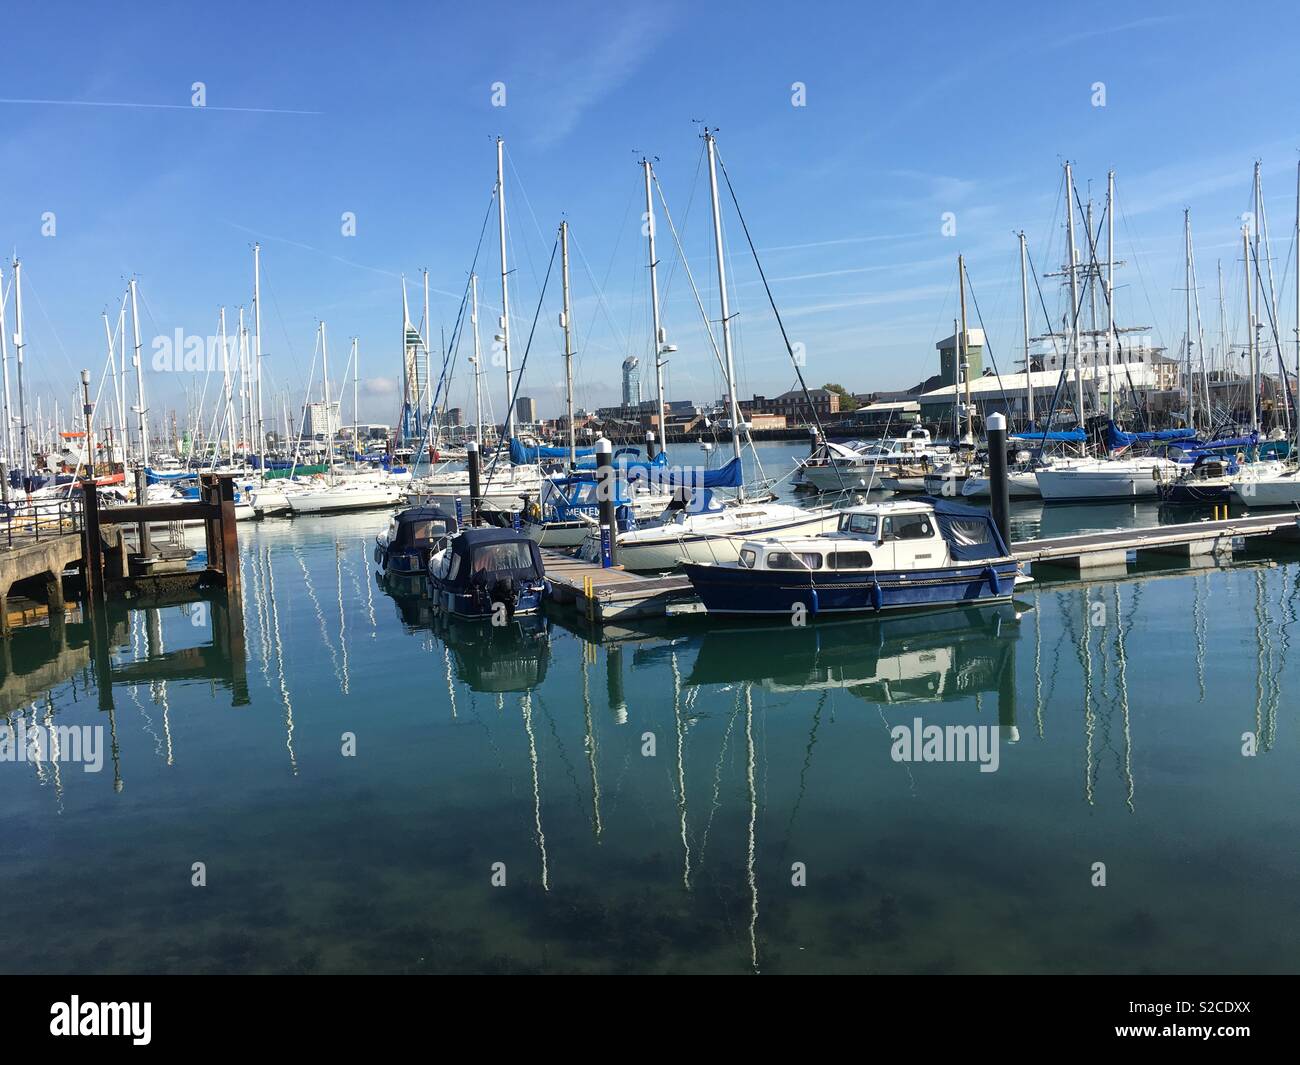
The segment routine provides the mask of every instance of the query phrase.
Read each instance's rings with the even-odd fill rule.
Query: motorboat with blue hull
[[[512,528],[468,528],[450,539],[442,550],[431,554],[428,567],[430,596],[436,607],[448,614],[465,618],[504,620],[538,611],[549,588],[539,547],[526,533]]]
[[[921,610],[1010,599],[1018,581],[1027,581],[988,512],[935,497],[922,498],[863,505],[843,509],[837,530],[808,538],[747,540],[741,545],[737,561],[713,564],[686,564],[683,568],[709,614],[746,615],[779,615],[788,618],[802,610],[809,615]]]
[[[430,555],[445,546],[444,541],[460,531],[456,517],[436,507],[418,506],[405,509],[394,516],[386,532],[376,537],[374,557],[383,574],[425,576]]]

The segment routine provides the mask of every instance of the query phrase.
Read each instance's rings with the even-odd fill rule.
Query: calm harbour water
[[[0,928],[0,970],[11,972],[570,972],[990,972],[1295,971],[1300,948],[1295,679],[1300,553],[1238,557],[1234,563],[1085,583],[1034,583],[1009,607],[791,628],[686,619],[586,636],[553,617],[497,630],[435,619],[417,597],[393,597],[376,584],[371,549],[386,514],[241,524],[246,641],[243,671],[212,646],[211,613],[193,606],[118,613],[112,625],[111,713],[83,624],[19,631],[9,647],[2,708],[32,724],[103,725],[114,746],[99,774],[71,764],[0,762],[0,804],[7,816],[0,885],[10,916]],[[894,762],[890,727],[922,721],[998,726],[999,765]],[[1154,508],[1017,508],[1018,530],[1050,533],[1155,520]],[[1258,736],[1259,754],[1243,757],[1243,733]],[[205,863],[207,886],[191,886],[193,863]],[[1106,887],[1092,886],[1096,862],[1106,863]],[[785,449],[767,448],[763,458],[777,469]]]

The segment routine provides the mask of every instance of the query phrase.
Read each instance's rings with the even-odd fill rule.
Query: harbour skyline
[[[1191,208],[1204,317],[1213,331],[1215,263],[1224,262],[1230,333],[1243,334],[1238,236],[1255,159],[1261,159],[1276,271],[1284,290],[1295,195],[1294,104],[1294,73],[1264,61],[1275,90],[1183,57],[1249,40],[1257,62],[1265,59],[1249,25],[1221,26],[1207,5],[1174,6],[1137,18],[1120,6],[1100,4],[1084,26],[1046,12],[1032,24],[1003,15],[901,13],[886,49],[852,7],[829,5],[772,33],[781,11],[761,8],[748,22],[671,5],[651,16],[572,5],[558,22],[513,9],[518,32],[474,57],[435,42],[481,39],[490,27],[458,12],[432,17],[397,7],[348,33],[345,7],[327,4],[311,25],[252,7],[160,15],[152,30],[127,32],[96,12],[76,10],[90,32],[52,56],[35,40],[48,7],[15,6],[0,106],[9,188],[0,207],[0,233],[24,261],[31,395],[60,400],[77,370],[103,361],[102,310],[113,316],[129,275],[139,275],[145,336],[214,333],[218,308],[250,303],[249,245],[263,243],[267,388],[301,403],[317,318],[337,337],[361,337],[361,421],[395,423],[400,396],[399,284],[406,275],[418,319],[420,270],[431,270],[431,348],[451,335],[493,187],[493,137],[505,137],[516,344],[539,321],[524,385],[545,418],[560,412],[558,290],[553,282],[536,311],[555,226],[565,217],[573,230],[576,402],[591,409],[618,402],[621,361],[651,354],[638,159],[652,157],[705,305],[713,307],[697,120],[720,127],[719,141],[782,314],[816,381],[842,381],[853,391],[904,389],[934,372],[934,341],[951,330],[957,251],[964,252],[995,358],[1011,363],[1019,342],[1017,230],[1024,229],[1038,274],[1061,268],[1060,162],[1074,158],[1080,191],[1101,209],[1107,169],[1117,170],[1120,318],[1149,326],[1160,345],[1175,350],[1182,338],[1182,208]],[[729,223],[741,393],[778,394],[794,379],[735,219]],[[700,316],[663,217],[659,218],[665,328],[679,348],[666,369],[669,399],[722,394]],[[486,342],[500,303],[489,224],[478,260]],[[186,375],[149,373],[156,405],[183,409]],[[393,61],[382,71],[348,62],[382,40]],[[495,421],[505,417],[504,382],[484,379]],[[447,405],[472,407],[463,361]],[[1273,4],[1266,20],[1281,41],[1295,13]],[[150,64],[121,66],[96,54],[148,53]],[[211,45],[200,62],[173,43],[191,37]],[[1282,298],[1281,336],[1293,338],[1294,313]],[[586,53],[580,70],[549,59]]]

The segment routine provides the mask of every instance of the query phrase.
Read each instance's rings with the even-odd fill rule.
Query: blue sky
[[[400,275],[406,273],[417,318],[420,268],[431,270],[434,334],[452,328],[494,179],[496,134],[507,138],[515,350],[521,354],[559,220],[571,223],[579,405],[616,401],[618,366],[627,353],[646,357],[650,348],[639,153],[651,153],[711,318],[718,317],[699,119],[719,128],[719,143],[792,338],[805,346],[809,384],[838,380],[855,391],[906,387],[938,369],[934,342],[949,332],[956,305],[955,256],[963,251],[994,354],[1008,366],[1020,341],[1017,230],[1025,229],[1039,270],[1058,268],[1063,249],[1060,163],[1073,159],[1081,193],[1103,200],[1107,168],[1117,170],[1118,317],[1174,347],[1182,338],[1182,208],[1191,208],[1206,332],[1217,332],[1215,259],[1223,259],[1230,330],[1241,333],[1239,215],[1250,207],[1251,165],[1261,158],[1279,285],[1294,291],[1288,259],[1294,218],[1300,76],[1291,57],[1300,11],[1286,2],[1228,11],[1218,4],[958,5],[583,3],[465,5],[325,2],[306,9],[274,4],[7,4],[4,63],[0,68],[0,244],[23,257],[30,387],[67,405],[79,368],[104,365],[102,310],[114,315],[128,275],[139,275],[145,334],[214,333],[218,308],[251,301],[251,241],[263,243],[266,372],[297,407],[309,374],[316,320],[327,321],[336,375],[351,335],[361,338],[364,420],[393,422],[398,404]],[[727,222],[742,394],[781,392],[794,378],[734,217]],[[715,399],[723,387],[665,223],[659,221],[665,325],[678,350],[668,373],[669,399]],[[562,402],[558,286],[549,289],[522,387],[551,416]],[[479,260],[486,343],[499,305],[494,222]],[[192,376],[150,373],[153,415],[180,404]],[[449,399],[468,407],[470,380],[458,373]],[[207,108],[190,107],[193,82],[206,84]],[[506,107],[492,107],[492,83],[506,83]],[[806,107],[792,107],[792,83],[806,84]],[[356,236],[340,234],[344,211],[356,213]],[[502,382],[489,378],[496,413],[503,412]],[[56,236],[41,235],[43,213],[55,212]],[[1105,82],[1106,107],[1093,106],[1093,83]],[[1286,298],[1281,326],[1294,328],[1293,296]],[[942,234],[943,212],[956,215],[956,236]]]

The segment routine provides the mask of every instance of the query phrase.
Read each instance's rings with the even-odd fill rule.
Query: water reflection
[[[884,620],[817,621],[805,627],[722,625],[703,619],[575,631],[566,617],[531,617],[503,627],[452,621],[433,612],[417,586],[375,584],[360,535],[317,543],[298,528],[254,532],[245,547],[242,603],[154,605],[17,633],[0,664],[4,709],[31,722],[102,719],[110,736],[115,784],[131,777],[124,802],[67,804],[63,832],[24,812],[54,844],[32,867],[95,926],[137,929],[113,954],[94,958],[70,939],[58,948],[87,969],[156,969],[158,957],[196,957],[218,969],[298,966],[306,941],[319,969],[434,969],[966,970],[983,968],[1196,967],[1205,959],[1158,935],[1122,900],[1079,905],[1075,873],[1099,855],[1170,900],[1170,924],[1210,928],[1255,888],[1214,864],[1223,892],[1178,893],[1190,861],[1219,853],[1236,828],[1204,822],[1204,795],[1250,820],[1273,816],[1288,777],[1280,706],[1300,602],[1300,567],[1265,564],[1032,585],[1014,603]],[[162,851],[220,851],[251,898],[268,889],[276,900],[274,929],[228,895],[214,896],[212,921],[258,930],[236,950],[213,946],[189,925],[196,913],[138,872]],[[984,776],[964,765],[900,765],[890,758],[889,727],[914,720],[995,725],[1005,754],[997,772]],[[147,887],[121,918],[79,894],[53,858]],[[1275,890],[1294,870],[1280,830],[1254,835],[1248,871]],[[1269,959],[1268,934],[1236,938],[1226,968]],[[32,769],[64,809],[67,769],[53,762]],[[510,869],[509,889],[488,893],[486,870],[498,860]],[[21,902],[31,885],[0,869],[0,886]],[[1236,737],[1255,733],[1262,758],[1243,763]],[[356,760],[337,753],[344,729],[362,736]],[[0,800],[24,799],[13,774],[0,777]],[[36,947],[14,956],[17,969],[39,966]],[[106,805],[115,810],[111,839],[100,843]],[[143,933],[148,907],[172,917]],[[115,873],[114,847],[137,857]],[[806,889],[793,884],[796,863],[807,868]],[[357,899],[366,898],[364,932],[356,920]]]

